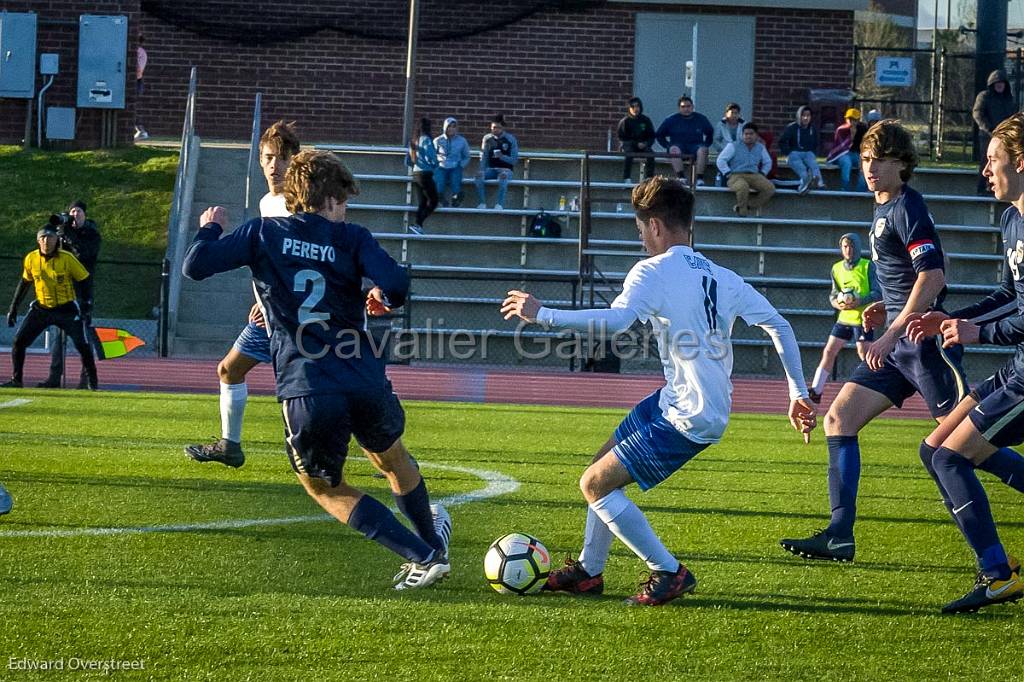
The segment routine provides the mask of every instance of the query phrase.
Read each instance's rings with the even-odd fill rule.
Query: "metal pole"
[[[160,303],[158,349],[160,357],[167,357],[169,353],[168,343],[169,333],[169,302],[170,280],[170,260],[166,258],[162,261],[161,274]]]
[[[946,50],[944,47],[940,52],[938,94],[938,104],[936,114],[936,133],[935,156],[936,160],[942,160],[943,150],[944,105],[945,99],[944,86],[946,66]]]
[[[410,0],[409,17],[409,26],[406,71],[406,85],[403,121],[402,144],[406,145],[410,143],[413,129],[414,101],[415,95],[415,70],[417,47],[419,11],[419,3],[415,0]]]
[[[245,184],[244,207],[244,219],[247,221],[253,217],[252,206],[252,177],[255,167],[259,163],[260,155],[259,147],[261,114],[261,92],[257,92],[255,97],[254,110],[251,129],[250,145]]]

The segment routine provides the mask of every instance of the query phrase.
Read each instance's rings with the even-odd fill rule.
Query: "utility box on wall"
[[[125,104],[127,41],[127,16],[115,16],[81,15],[80,19],[78,67],[77,107],[84,108],[124,109]]]
[[[35,68],[37,17],[36,13],[18,13],[0,12],[0,98],[33,98],[35,94]]]

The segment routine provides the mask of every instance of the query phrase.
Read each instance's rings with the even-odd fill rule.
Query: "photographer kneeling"
[[[86,203],[82,200],[77,200],[68,206],[68,212],[51,219],[51,224],[56,225],[60,239],[60,248],[76,257],[89,274],[89,279],[73,283],[88,337],[88,329],[91,325],[91,312],[93,308],[93,295],[96,267],[101,242],[101,238],[97,224],[93,220],[86,217]],[[65,352],[64,335],[57,333],[55,342],[51,344],[51,360],[48,378],[37,386],[43,388],[57,388],[61,386],[64,373]],[[83,389],[88,387],[88,378],[83,362],[78,388]]]
[[[88,310],[82,311],[77,301],[74,283],[88,281],[89,273],[76,257],[60,248],[60,238],[56,227],[52,222],[37,231],[38,249],[27,254],[23,263],[23,273],[7,316],[8,325],[12,327],[16,324],[18,306],[30,287],[34,285],[36,297],[15,336],[12,348],[13,376],[3,387],[22,388],[26,349],[49,325],[57,326],[71,338],[81,357],[89,390],[96,390],[98,383],[95,361],[91,346],[84,336],[83,313],[88,314]],[[91,291],[87,291],[86,300],[91,300]]]

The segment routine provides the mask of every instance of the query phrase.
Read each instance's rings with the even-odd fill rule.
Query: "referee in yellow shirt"
[[[26,254],[22,277],[7,315],[8,325],[12,327],[16,324],[18,306],[30,287],[34,285],[36,297],[15,336],[12,349],[13,376],[3,387],[21,388],[23,384],[23,372],[26,350],[48,326],[57,326],[71,338],[80,356],[87,375],[89,390],[96,390],[98,384],[96,365],[91,346],[86,339],[82,316],[76,297],[74,283],[89,279],[89,273],[74,255],[60,249],[58,231],[50,223],[37,232],[38,249]]]

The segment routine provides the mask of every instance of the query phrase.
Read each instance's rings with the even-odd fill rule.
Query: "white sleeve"
[[[547,325],[571,328],[580,331],[602,331],[613,334],[627,330],[638,317],[634,312],[625,308],[570,310],[564,310],[542,307],[537,316],[537,321]]]
[[[808,394],[803,372],[799,348],[796,338],[791,326],[766,298],[747,283],[743,282],[739,294],[736,298],[739,314],[747,324],[760,327],[771,337],[773,344],[782,364],[787,377],[790,399],[807,398]]]
[[[717,168],[724,175],[730,173],[730,169],[728,162],[735,155],[735,143],[729,142],[719,154],[716,161]]]

